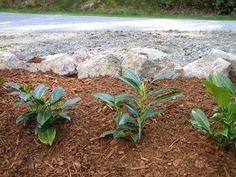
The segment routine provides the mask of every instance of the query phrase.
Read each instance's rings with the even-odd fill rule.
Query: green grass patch
[[[146,11],[133,9],[131,8],[121,8],[109,9],[99,8],[84,10],[77,8],[71,8],[67,9],[59,8],[54,8],[50,7],[44,8],[38,7],[40,8],[22,7],[0,7],[0,11],[3,12],[7,12],[28,13],[49,14],[71,15],[77,15],[90,16],[94,15],[99,16],[107,16],[128,17],[136,17],[157,18],[161,18],[182,19],[197,19],[218,20],[236,20],[236,14],[228,15],[219,15],[212,13],[208,14],[199,12],[181,11],[156,11],[148,10]]]

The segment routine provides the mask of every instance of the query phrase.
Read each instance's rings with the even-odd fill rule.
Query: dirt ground
[[[5,95],[12,90],[1,85],[0,87],[0,169],[0,176],[7,177],[47,177],[45,176],[56,177],[64,176],[71,177],[128,177],[181,177],[185,176],[192,177],[204,176],[211,177],[232,177],[236,176],[236,159],[233,152],[226,152],[217,146],[213,140],[204,134],[193,128],[189,122],[191,110],[194,107],[202,108],[208,115],[212,115],[212,109],[215,105],[211,97],[202,85],[201,80],[197,79],[187,79],[181,78],[173,80],[166,80],[156,83],[156,86],[171,86],[181,88],[185,96],[164,103],[159,105],[167,110],[160,115],[156,116],[148,121],[145,127],[141,142],[136,144],[132,142],[122,140],[116,141],[111,138],[101,139],[96,138],[104,131],[114,128],[114,123],[112,120],[112,110],[103,107],[103,103],[91,96],[91,93],[98,92],[105,92],[116,94],[123,92],[132,92],[132,88],[127,86],[117,79],[107,76],[80,80],[56,75],[51,73],[32,73],[21,70],[2,70],[0,73],[6,81],[13,82],[24,85],[29,84],[35,86],[40,83],[47,84],[51,89],[58,85],[62,86],[65,90],[66,94],[66,98],[81,97],[82,101],[69,110],[74,112],[72,122],[59,123],[57,138],[52,146],[41,145],[32,131],[24,127],[23,124],[16,126],[15,121],[18,116],[25,111],[25,107],[19,107],[13,110],[12,103],[18,98]],[[235,82],[236,78],[232,78]]]

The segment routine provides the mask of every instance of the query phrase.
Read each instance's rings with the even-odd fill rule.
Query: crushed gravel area
[[[36,32],[0,33],[0,51],[9,51],[15,54],[20,60],[28,60],[35,56],[42,56],[60,53],[67,53],[73,55],[78,50],[85,48],[95,54],[102,52],[108,52],[111,50],[132,47],[145,47],[157,49],[171,55],[173,60],[183,66],[191,62],[208,53],[212,49],[219,49],[227,52],[236,53],[236,32],[179,32],[175,31],[161,32],[157,31],[151,32],[115,32],[108,31],[104,32]]]

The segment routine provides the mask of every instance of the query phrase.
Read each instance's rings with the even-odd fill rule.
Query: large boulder
[[[18,59],[15,55],[10,52],[0,52],[0,69],[20,69],[24,67],[24,62]]]
[[[231,63],[231,66],[230,75],[236,75],[236,54],[230,53],[228,53],[224,51],[217,49],[213,49],[208,56],[211,57],[219,58],[219,57],[224,59],[225,60]]]
[[[41,72],[51,71],[57,74],[62,75],[68,76],[73,75],[77,73],[76,69],[77,65],[73,57],[65,53],[60,53],[60,54],[45,56],[47,57],[41,57],[45,59],[42,62],[38,63],[27,63],[25,69],[30,71],[32,72],[43,71]]]
[[[105,75],[118,76],[121,72],[121,62],[118,58],[111,54],[105,56],[104,55],[100,55],[96,56],[95,57],[80,63],[78,63],[77,71],[78,75],[78,79],[79,78],[96,77],[101,75],[101,76]]]
[[[216,58],[213,56],[206,56],[193,62],[187,65],[183,68],[185,78],[186,77],[194,77],[203,78],[207,78],[209,74],[213,73],[222,72],[228,75],[230,70],[230,63],[222,58]]]
[[[128,67],[134,69],[139,74],[141,78],[145,80],[149,80],[160,74],[164,72],[173,72],[177,73],[181,75],[182,73],[182,67],[179,65],[175,63],[170,59],[168,54],[165,53],[155,49],[147,48],[131,48],[129,52],[127,58],[123,60],[122,65],[123,69]]]

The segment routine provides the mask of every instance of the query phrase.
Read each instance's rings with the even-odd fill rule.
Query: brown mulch
[[[34,56],[34,57],[27,61],[27,63],[40,63],[44,60],[46,60],[38,56]]]
[[[167,109],[164,113],[153,118],[148,121],[145,127],[141,142],[136,144],[132,142],[122,140],[117,142],[111,138],[103,139],[96,139],[103,131],[112,129],[114,124],[111,118],[113,113],[109,108],[103,108],[103,104],[98,100],[90,95],[94,92],[105,92],[116,94],[123,92],[129,92],[133,90],[117,79],[107,76],[80,80],[56,75],[51,73],[32,73],[21,70],[2,70],[0,73],[6,81],[15,82],[19,84],[31,84],[35,86],[42,82],[51,88],[60,85],[65,89],[67,98],[77,97],[81,97],[82,101],[73,107],[74,116],[71,122],[65,122],[60,124],[58,128],[58,135],[52,147],[40,144],[32,131],[26,128],[21,124],[17,127],[14,122],[18,116],[25,111],[24,107],[13,109],[12,104],[16,97],[4,95],[12,90],[8,88],[0,86],[0,148],[0,176],[9,177],[7,176],[16,177],[23,176],[30,177],[45,176],[102,177],[153,177],[184,176],[195,177],[202,176],[223,177],[236,176],[236,160],[235,155],[231,152],[226,152],[217,146],[213,140],[204,134],[196,130],[189,122],[191,110],[194,107],[202,108],[208,115],[212,115],[212,109],[215,105],[211,97],[202,85],[201,80],[197,79],[187,79],[181,78],[173,80],[163,80],[155,85],[176,87],[180,88],[184,91],[184,96],[161,104],[160,106]]]

